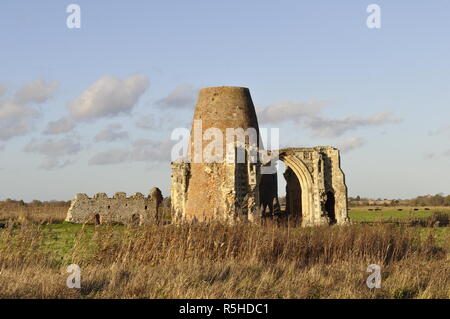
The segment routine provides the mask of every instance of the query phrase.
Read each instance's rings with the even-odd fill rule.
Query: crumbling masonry
[[[252,148],[263,149],[259,137],[258,123],[253,103],[248,89],[237,87],[215,87],[201,90],[196,106],[191,133],[189,157],[172,162],[172,184],[171,193],[172,213],[175,220],[199,221],[220,220],[228,221],[245,220],[255,221],[261,218],[274,215],[278,211],[277,174],[262,174],[261,169],[271,163],[271,158],[265,161],[250,161]],[[286,190],[286,208],[282,214],[298,219],[302,226],[344,224],[348,222],[347,193],[344,174],[340,167],[340,151],[332,147],[324,146],[309,148],[290,148],[279,150],[278,155],[273,161],[280,160],[287,166],[284,175],[287,183]],[[253,145],[249,142],[235,142],[234,147],[235,152],[230,155],[236,158],[238,150],[243,148],[246,155],[244,163],[225,161],[218,163],[199,162],[194,159],[191,151],[196,146],[193,137],[197,128],[204,137],[209,128],[219,129],[225,137],[227,128],[243,129],[254,128],[258,135],[257,145]],[[202,139],[202,148],[206,148],[210,139]],[[200,129],[194,125],[198,122],[202,123]]]
[[[344,174],[340,167],[339,149],[327,146],[308,148],[289,148],[267,152],[268,156],[260,156],[264,151],[260,136],[256,112],[248,89],[239,87],[215,87],[201,89],[194,113],[188,157],[171,163],[172,173],[171,201],[173,221],[203,221],[218,220],[233,222],[245,220],[254,221],[275,215],[289,216],[298,221],[304,226],[343,224],[348,223],[347,200],[347,191]],[[125,193],[116,193],[111,199],[102,193],[90,198],[84,194],[78,194],[73,201],[67,215],[66,221],[78,223],[117,223],[141,225],[159,220],[161,216],[162,193],[159,189],[153,188],[148,197],[138,193],[128,198]],[[257,140],[245,139],[224,143],[222,153],[227,155],[227,159],[223,161],[204,161],[196,159],[197,154],[193,151],[198,147],[207,148],[213,135],[226,135],[229,129],[255,132]],[[278,202],[277,172],[267,172],[267,167],[272,167],[279,160],[285,163],[286,167],[284,174],[286,181],[286,208],[282,210]],[[196,132],[203,137],[199,140],[194,138]],[[244,153],[243,160],[236,160]]]
[[[102,193],[96,194],[93,198],[89,198],[86,194],[78,194],[72,202],[67,214],[66,221],[76,223],[93,223],[97,224],[110,223],[116,223],[138,225],[151,223],[159,220],[161,216],[161,205],[163,198],[161,192],[158,188],[153,188],[147,197],[140,193],[135,193],[132,197],[127,197],[126,193],[118,192],[110,199],[106,194]]]

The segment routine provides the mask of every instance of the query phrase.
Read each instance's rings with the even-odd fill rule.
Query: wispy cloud
[[[305,126],[312,131],[312,135],[316,137],[337,137],[341,136],[347,132],[350,131],[365,127],[381,126],[387,124],[399,123],[401,120],[390,113],[384,112],[386,113],[378,113],[367,117],[353,116],[348,116],[340,118],[329,118],[318,116],[309,117],[305,122]]]
[[[44,134],[49,135],[55,135],[67,133],[71,131],[75,128],[75,123],[68,118],[64,117],[56,121],[50,122],[49,122],[44,132]]]
[[[258,108],[258,118],[261,123],[268,123],[275,124],[290,121],[298,122],[306,117],[311,116],[317,114],[328,105],[328,102],[320,101],[301,102],[285,101],[281,101],[262,108]]]
[[[58,140],[50,139],[41,142],[34,140],[25,146],[24,151],[32,153],[38,153],[50,157],[58,157],[77,154],[82,148],[80,143],[72,140],[68,138]]]
[[[193,108],[198,90],[194,88],[188,84],[182,84],[177,86],[174,90],[165,97],[157,101],[156,104],[161,107],[172,108],[186,108],[191,107]]]
[[[66,167],[75,163],[76,162],[72,159],[61,160],[57,158],[47,158],[37,167],[46,170],[61,169],[65,167]]]
[[[26,84],[22,87],[11,97],[0,100],[0,140],[6,141],[14,137],[24,135],[30,132],[33,126],[33,120],[38,117],[41,113],[34,105],[43,104],[51,98],[59,85],[59,82],[49,82],[42,79],[38,79]]]
[[[44,103],[53,96],[54,92],[58,88],[59,84],[58,82],[49,82],[43,79],[37,79],[25,85],[18,90],[15,95],[15,101],[18,103],[23,105],[35,103],[36,104],[40,104]]]
[[[102,152],[101,152],[93,156],[88,162],[89,165],[106,165],[117,164],[125,162],[130,158],[130,153],[128,150],[124,149],[114,149]]]
[[[128,139],[129,137],[128,133],[126,131],[122,130],[122,125],[120,124],[111,124],[97,134],[94,138],[95,142],[112,142],[123,139]]]
[[[142,139],[135,141],[132,145],[132,158],[134,161],[151,162],[165,162],[170,161],[171,157],[171,151],[173,146],[175,142],[170,140],[156,141],[148,139]]]
[[[436,135],[447,134],[445,133],[450,134],[450,123],[449,125],[440,127],[441,128],[434,129],[429,131],[429,135]]]
[[[74,163],[74,159],[67,158],[77,154],[82,150],[82,145],[78,142],[68,138],[67,138],[57,140],[55,139],[48,139],[43,141],[33,140],[24,147],[24,151],[30,153],[34,153],[39,154],[44,156],[44,162],[38,167],[48,169],[61,168],[73,163]]]
[[[364,140],[362,137],[356,136],[352,136],[354,137],[350,137],[338,143],[337,147],[343,152],[348,152],[361,147],[364,145]]]
[[[289,101],[282,101],[257,109],[259,122],[270,124],[279,124],[287,122],[293,122],[310,130],[313,137],[328,137],[332,138],[341,136],[350,131],[365,127],[374,126],[378,126],[395,123],[398,123],[402,120],[387,112],[374,114],[366,117],[351,115],[338,118],[330,118],[322,115],[321,112],[330,105],[330,102],[322,101],[299,102]]]
[[[146,115],[144,115],[139,117],[137,121],[135,122],[136,126],[142,129],[149,130],[156,130],[161,128],[160,121],[158,121],[156,120],[154,115],[150,114]]]

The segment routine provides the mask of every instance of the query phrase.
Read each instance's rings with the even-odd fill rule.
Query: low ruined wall
[[[161,191],[155,187],[147,197],[140,193],[136,193],[130,197],[127,197],[126,193],[116,193],[111,199],[105,193],[96,194],[92,199],[85,194],[78,194],[72,201],[66,217],[66,221],[76,223],[94,223],[98,224],[107,223],[113,223],[134,224],[138,225],[153,222],[160,219],[162,198]]]

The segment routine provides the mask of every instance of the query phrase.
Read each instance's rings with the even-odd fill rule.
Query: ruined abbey
[[[265,150],[260,137],[260,131],[254,106],[248,89],[239,87],[214,87],[201,89],[196,105],[191,132],[188,155],[171,163],[171,189],[172,221],[200,222],[218,220],[227,222],[248,221],[254,222],[267,217],[279,216],[290,217],[305,226],[344,224],[348,222],[347,193],[344,174],[340,167],[340,151],[330,146],[320,146],[308,148],[289,148],[277,150]],[[160,219],[162,198],[161,191],[155,187],[147,197],[138,193],[129,198],[123,193],[117,193],[112,199],[103,194],[98,194],[91,198],[84,194],[78,194],[72,202],[66,220],[75,223],[91,222],[99,223],[108,222],[132,223],[140,225]],[[283,175],[286,181],[286,207],[280,207],[278,196],[277,171],[273,169],[278,161],[284,162],[286,169]],[[211,148],[211,140],[220,135],[233,138]],[[203,159],[203,153],[208,152],[214,155]]]
[[[328,146],[308,148],[290,148],[278,150],[271,150],[268,154],[278,154],[274,157],[260,156],[264,149],[260,137],[256,112],[248,89],[239,87],[214,87],[201,89],[195,110],[188,156],[172,163],[172,177],[171,200],[174,220],[200,221],[219,220],[230,221],[245,220],[256,221],[261,218],[282,214],[299,220],[302,226],[344,224],[348,222],[347,193],[344,174],[340,167],[340,155],[338,150]],[[219,153],[226,154],[227,160],[219,161],[200,161],[195,158],[199,154],[193,150],[198,147],[203,150],[207,149],[212,135],[228,136],[230,129],[245,131],[254,130],[257,139],[228,139]],[[277,172],[272,172],[266,168],[279,160],[286,164],[284,175],[286,182],[286,208],[280,212],[278,201]],[[194,139],[195,130],[201,130],[202,139]],[[237,161],[239,152],[244,153],[243,161]],[[195,124],[200,122],[201,126]]]

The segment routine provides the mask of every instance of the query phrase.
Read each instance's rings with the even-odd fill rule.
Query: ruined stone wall
[[[320,146],[308,148],[290,148],[279,150],[280,158],[286,165],[286,170],[284,174],[287,183],[286,188],[286,209],[285,213],[297,217],[301,217],[303,226],[326,225],[337,223],[338,224],[348,223],[347,197],[347,191],[344,174],[340,167],[340,161],[339,150],[328,146]],[[276,179],[268,177],[263,177],[260,187],[261,203],[268,203],[276,195],[273,191],[277,183]],[[272,210],[269,215],[273,214]]]
[[[279,151],[280,159],[286,163],[285,177],[287,182],[287,194],[286,213],[301,218],[303,226],[327,225],[336,223],[343,224],[348,223],[347,196],[347,191],[344,174],[340,167],[340,159],[339,150],[326,146],[308,148],[287,148]],[[204,195],[217,194],[217,189],[225,196],[219,200],[215,206],[209,206],[214,213],[210,218],[226,219],[231,216],[237,217],[241,216],[253,221],[265,216],[270,216],[274,214],[276,205],[272,205],[278,202],[277,193],[277,174],[269,174],[265,175],[257,174],[256,170],[261,168],[247,162],[245,165],[241,164],[214,165],[208,164],[203,166],[206,173],[216,176],[217,181],[211,181],[203,191]],[[190,164],[172,163],[172,206],[175,212],[182,218],[186,217],[185,205],[189,181],[191,177]],[[229,170],[221,172],[218,168],[223,169],[224,167]]]
[[[347,187],[345,183],[345,176],[340,166],[340,155],[339,150],[333,148],[327,147],[329,148],[322,148],[321,151],[324,155],[326,166],[324,170],[325,174],[325,191],[334,193],[335,200],[335,208],[334,206],[336,221],[339,224],[343,224],[349,222],[348,213],[348,202]]]
[[[345,184],[345,177],[343,172],[340,167],[340,159],[339,150],[335,148],[327,146],[319,146],[310,148],[292,148],[280,150],[286,157],[289,156],[292,160],[296,161],[307,169],[307,173],[311,178],[311,183],[306,183],[304,179],[300,184],[303,199],[308,198],[312,201],[312,205],[307,206],[302,201],[302,225],[307,226],[313,225],[334,224],[344,224],[348,222],[347,195],[347,188]],[[307,196],[302,192],[307,192]]]
[[[190,163],[182,161],[185,159],[181,159],[176,162],[171,162],[171,210],[172,218],[176,221],[182,221],[185,217],[185,209],[187,197],[187,190],[189,186],[190,174]]]
[[[107,223],[113,223],[132,224],[139,225],[154,222],[160,219],[161,211],[160,207],[162,202],[162,195],[160,189],[154,188],[147,197],[140,193],[136,193],[130,197],[127,197],[126,193],[116,193],[111,199],[104,193],[100,193],[91,198],[84,194],[78,194],[72,201],[66,217],[66,221],[76,223],[94,223],[98,224]]]

